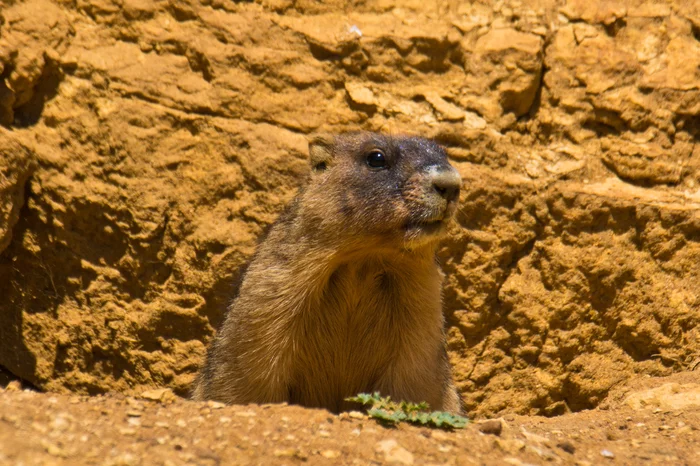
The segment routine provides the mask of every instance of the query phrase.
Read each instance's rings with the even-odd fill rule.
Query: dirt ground
[[[90,397],[38,393],[30,390],[21,391],[15,383],[0,393],[0,465],[97,465],[360,464],[507,465],[565,464],[588,465],[700,465],[700,382],[697,374],[681,373],[669,378],[657,378],[634,382],[635,389],[618,390],[611,401],[602,408],[550,418],[509,415],[496,420],[476,420],[462,430],[447,431],[401,425],[397,428],[382,427],[358,411],[335,416],[323,410],[277,405],[225,406],[216,402],[200,403],[177,398],[168,390],[152,390],[135,397],[113,394]]]

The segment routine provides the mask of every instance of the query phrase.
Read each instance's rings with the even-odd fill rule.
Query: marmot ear
[[[310,140],[309,145],[310,162],[312,170],[315,172],[321,172],[327,169],[332,163],[333,155],[334,137],[331,135],[324,134],[315,136]]]

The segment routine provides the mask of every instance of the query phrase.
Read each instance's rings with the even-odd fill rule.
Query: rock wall
[[[28,0],[4,2],[0,19],[0,367],[44,390],[90,393],[167,386],[185,395],[226,306],[241,266],[252,253],[257,236],[272,222],[306,174],[306,135],[316,132],[355,129],[419,133],[442,142],[465,179],[462,210],[440,255],[448,276],[445,294],[451,357],[465,404],[473,415],[490,415],[505,411],[552,415],[596,406],[614,386],[635,374],[662,375],[695,367],[700,347],[700,8],[692,2],[553,1],[439,2],[376,0],[347,2],[267,1]]]

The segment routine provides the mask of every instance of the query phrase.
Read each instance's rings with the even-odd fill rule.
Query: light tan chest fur
[[[422,383],[419,373],[435,373],[441,349],[443,321],[440,294],[441,273],[432,261],[398,260],[391,261],[370,257],[344,263],[335,269],[319,292],[308,299],[290,324],[292,342],[290,359],[293,369],[290,374],[290,402],[343,409],[345,404],[339,401],[358,392],[379,390],[385,393],[410,392],[413,385]],[[425,383],[436,383],[434,379]]]

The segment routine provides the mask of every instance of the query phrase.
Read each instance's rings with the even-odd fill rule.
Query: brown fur
[[[453,384],[445,348],[444,321],[441,306],[442,274],[435,261],[436,246],[456,207],[459,179],[440,147],[429,141],[417,138],[394,138],[371,133],[353,133],[331,138],[319,138],[309,144],[313,171],[308,183],[259,246],[245,274],[240,289],[210,349],[205,366],[196,381],[193,398],[199,400],[211,399],[231,403],[291,402],[338,412],[353,407],[343,399],[358,393],[378,391],[397,400],[427,401],[433,409],[461,412],[459,398]],[[390,168],[377,170],[367,167],[366,156],[379,147],[391,161]]]

